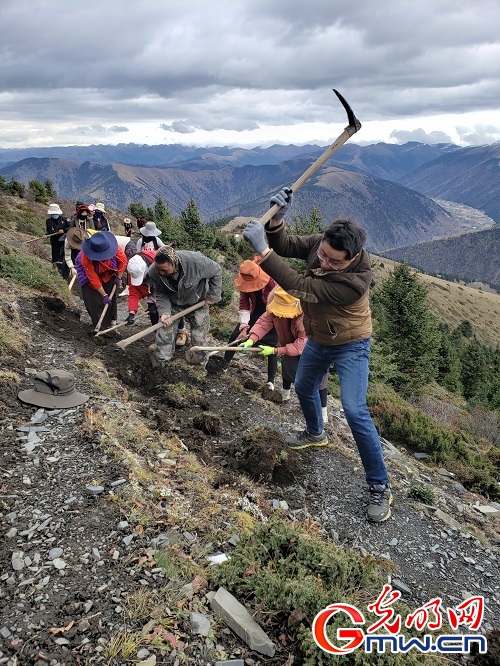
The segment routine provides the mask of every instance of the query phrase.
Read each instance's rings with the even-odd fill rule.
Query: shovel
[[[258,347],[253,347],[247,348],[245,352],[243,350],[239,350],[233,346],[228,345],[223,347],[213,347],[194,346],[187,350],[185,355],[185,359],[188,364],[195,365],[200,365],[207,357],[204,355],[200,355],[199,352],[212,352],[208,356],[218,352],[224,352],[228,351],[246,353],[247,352],[259,352],[263,351]],[[233,345],[235,341],[230,345]]]
[[[94,330],[96,334],[100,331],[100,328],[109,306],[107,303],[103,308],[101,315]],[[116,290],[116,284],[114,284],[112,289],[109,295],[110,300],[112,300]]]
[[[164,323],[160,322],[159,323],[147,328],[136,334],[117,343],[117,346],[123,350],[134,342],[163,327],[164,327]],[[200,308],[205,306],[205,301],[203,301],[183,310],[179,312],[171,317],[171,323],[190,313]]]

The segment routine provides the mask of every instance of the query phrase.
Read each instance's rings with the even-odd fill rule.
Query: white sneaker
[[[111,324],[110,326],[111,328],[117,325],[118,321],[117,323],[117,320],[111,320]]]
[[[268,381],[266,385],[269,390],[274,391],[274,387],[275,388],[273,383]]]
[[[325,424],[328,423],[328,414],[327,407],[322,407],[322,414],[323,420]]]
[[[282,400],[284,401],[288,401],[290,400],[291,390],[289,389],[282,389]]]
[[[129,294],[129,289],[128,284],[123,291],[118,295],[121,296],[128,296]]]

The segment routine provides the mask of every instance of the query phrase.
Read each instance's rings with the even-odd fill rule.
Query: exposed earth
[[[330,448],[286,453],[284,437],[303,426],[297,398],[282,405],[279,391],[266,393],[264,368],[258,359],[240,356],[225,370],[219,356],[211,357],[206,372],[186,366],[182,349],[166,370],[151,371],[147,347],[153,338],[146,338],[122,351],[113,343],[139,330],[139,324],[96,339],[78,296],[72,309],[56,299],[22,300],[16,304],[30,340],[26,358],[12,358],[6,370],[22,375],[21,385],[2,382],[0,425],[2,436],[0,507],[2,523],[1,561],[0,664],[19,665],[126,663],[109,657],[110,638],[127,623],[128,597],[146,592],[154,594],[170,583],[167,567],[146,566],[153,550],[164,541],[194,559],[220,552],[230,553],[234,527],[226,527],[227,538],[214,541],[202,518],[209,506],[198,505],[199,516],[186,514],[184,523],[170,524],[166,501],[173,496],[180,507],[198,478],[188,452],[216,472],[211,479],[213,488],[229,488],[238,494],[242,509],[257,517],[270,514],[277,506],[292,519],[311,518],[335,542],[377,556],[387,567],[389,580],[412,609],[438,596],[451,608],[470,596],[485,595],[486,610],[482,632],[498,629],[500,620],[499,513],[482,511],[488,500],[467,491],[443,470],[438,470],[384,442],[395,498],[392,518],[380,526],[367,523],[364,516],[367,497],[360,461],[338,402],[330,398]],[[118,442],[140,441],[131,426],[133,414],[145,417],[152,428],[180,441],[185,450],[184,482],[169,483],[169,466],[176,467],[168,451],[148,451],[148,441],[135,445],[134,454],[144,469],[160,469],[165,477],[164,501],[157,497],[155,524],[141,524],[139,505],[136,520],[126,519],[115,494],[134,491],[130,478],[132,456],[111,457],[97,422],[101,414],[118,422]],[[250,649],[228,629],[218,628],[210,646],[186,622],[180,624],[184,636],[183,645],[173,645],[170,652],[155,647],[135,649],[130,660],[152,666],[156,663],[179,664],[183,649],[190,664],[213,664],[214,654],[242,660],[247,664],[298,664],[289,650],[279,650],[273,658],[265,658]],[[76,373],[78,390],[89,394],[89,403],[75,409],[46,411],[20,402],[16,396],[19,389],[30,388],[34,372],[51,367],[61,367]],[[432,507],[408,498],[409,486],[418,483],[432,488],[438,499]],[[193,585],[185,608],[199,609],[209,585],[202,578]],[[220,534],[224,524],[224,511],[211,517]],[[120,299],[120,320],[124,319],[125,299]],[[44,430],[19,432],[20,427],[38,427]]]

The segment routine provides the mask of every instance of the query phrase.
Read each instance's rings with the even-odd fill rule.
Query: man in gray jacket
[[[201,253],[193,251],[175,251],[171,246],[164,246],[156,253],[154,262],[147,273],[154,287],[160,320],[165,326],[156,332],[156,337],[152,352],[153,364],[166,362],[173,358],[175,351],[175,332],[171,325],[171,316],[188,307],[204,301],[205,306],[185,316],[190,324],[192,342],[196,345],[206,345],[210,325],[209,306],[221,300],[222,274],[221,266]]]

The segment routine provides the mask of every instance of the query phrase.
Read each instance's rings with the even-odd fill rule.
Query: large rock
[[[221,587],[215,593],[210,591],[207,595],[212,609],[219,615],[225,619],[228,625],[252,650],[268,656],[274,656],[275,651],[275,647],[273,643],[267,635],[254,620],[242,604],[230,593],[225,588]]]

